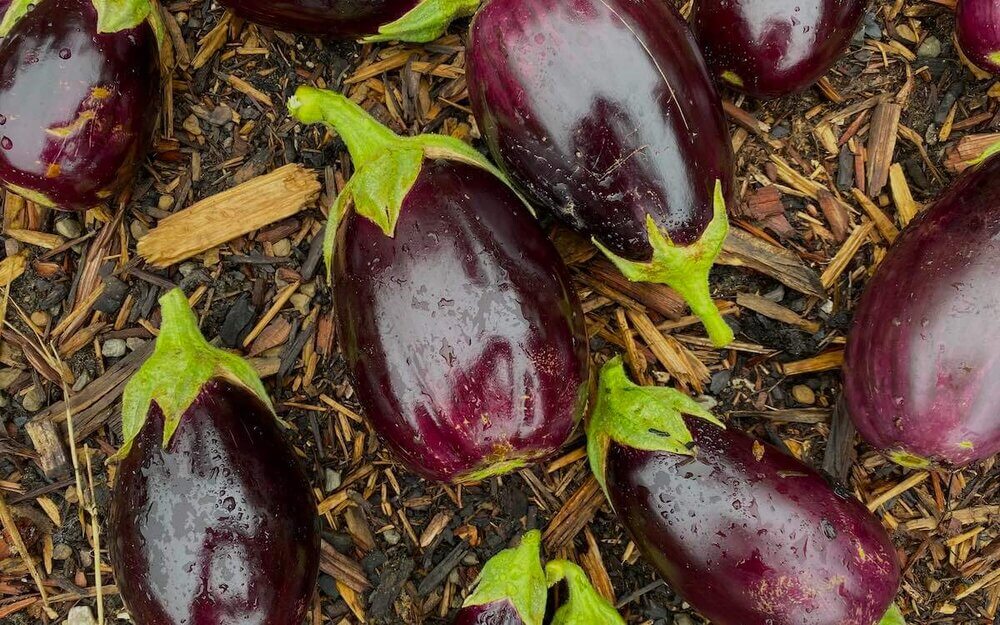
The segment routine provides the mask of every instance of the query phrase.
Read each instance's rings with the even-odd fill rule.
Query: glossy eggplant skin
[[[339,225],[333,269],[339,336],[360,401],[372,426],[406,466],[431,480],[461,481],[506,461],[537,459],[554,453],[567,440],[585,410],[588,373],[588,350],[581,308],[563,262],[523,203],[502,181],[483,169],[454,161],[426,161],[403,203],[393,237],[387,237],[375,223],[352,212]]]
[[[168,448],[162,449],[163,416],[156,404],[117,473],[110,520],[111,558],[122,597],[135,622],[144,625],[236,625],[250,622],[262,625],[300,625],[311,600],[318,571],[319,535],[314,499],[304,473],[267,407],[252,392],[217,378],[206,384],[192,406],[185,412]]]
[[[878,268],[857,308],[845,355],[844,388],[848,409],[861,435],[876,448],[891,454],[900,452],[944,465],[962,466],[1000,452],[1000,385],[1000,361],[995,354],[1000,335],[996,322],[1000,310],[1000,158],[995,157],[965,175],[907,228]]]
[[[956,32],[959,45],[970,61],[982,69],[1000,76],[1000,0],[959,0],[956,9]]]
[[[157,117],[160,89],[159,48],[152,28],[146,21],[136,27],[110,34],[97,34],[97,12],[90,0],[43,0],[17,23],[0,45],[0,182],[37,202],[67,210],[84,210],[105,203],[129,184],[149,148]]]
[[[882,618],[898,590],[900,571],[894,547],[878,521],[848,493],[838,494],[820,475],[801,462],[764,443],[756,448],[754,439],[732,428],[725,430],[699,419],[685,418],[698,449],[694,457],[638,450],[612,441],[606,461],[607,487],[612,506],[644,556],[684,599],[716,625],[872,625]]]
[[[651,0],[490,0],[474,18],[467,55],[467,77],[472,107],[481,130],[496,160],[534,203],[552,211],[614,253],[630,261],[649,262],[653,253],[647,230],[647,215],[679,245],[695,243],[713,217],[715,183],[721,180],[727,201],[731,199],[733,154],[719,98],[686,24],[669,3]]]
[[[230,8],[238,15],[255,22],[281,30],[345,38],[354,38],[375,34],[382,25],[394,21],[416,6],[417,0],[220,0],[221,4]]]
[[[847,49],[864,15],[869,0],[696,0],[692,14],[692,29],[714,76],[722,83],[759,98],[777,98],[805,89],[820,79]]]
[[[524,622],[510,602],[504,601],[475,606],[463,607],[456,615],[453,625],[524,625]]]

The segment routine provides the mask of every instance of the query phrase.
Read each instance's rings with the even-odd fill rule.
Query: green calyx
[[[583,570],[577,565],[565,560],[556,560],[548,563],[545,568],[547,584],[551,587],[565,579],[570,593],[568,599],[556,612],[551,625],[625,625],[625,621],[611,603],[603,597],[594,589]]]
[[[720,314],[711,297],[708,281],[710,271],[723,246],[729,227],[721,180],[715,182],[713,218],[697,242],[686,246],[675,245],[656,224],[651,216],[647,216],[647,228],[649,240],[653,248],[653,258],[648,262],[637,262],[620,257],[603,246],[594,238],[594,242],[628,279],[634,281],[666,284],[678,292],[688,304],[694,314],[700,318],[714,344],[719,348],[729,344],[734,338],[733,332]]]
[[[616,357],[605,364],[601,371],[595,404],[587,429],[588,455],[592,471],[606,493],[605,461],[608,449],[612,441],[628,447],[649,451],[659,451],[682,455],[694,455],[692,435],[683,420],[684,414],[700,418],[721,427],[725,425],[690,397],[672,388],[636,385],[628,378],[621,357]]]
[[[934,464],[930,460],[901,450],[895,450],[886,452],[886,456],[895,463],[905,468],[914,469],[925,469],[930,467]]]
[[[252,366],[242,358],[210,345],[200,332],[197,319],[181,289],[173,289],[160,298],[162,322],[153,353],[133,376],[125,388],[122,400],[122,415],[124,444],[114,458],[119,459],[127,457],[133,442],[145,423],[153,402],[161,409],[164,419],[163,446],[168,445],[184,414],[196,399],[205,384],[215,378],[223,378],[247,388],[259,397],[268,407],[272,406],[263,384]]]
[[[480,4],[480,0],[421,0],[416,6],[397,20],[380,27],[378,34],[367,37],[362,40],[367,43],[397,41],[417,43],[427,43],[435,40],[444,34],[450,24],[457,19],[473,15]]]
[[[97,33],[109,34],[133,28],[148,20],[156,36],[158,43],[162,46],[164,30],[161,18],[153,0],[91,0],[97,12]],[[13,0],[0,22],[0,37],[6,37],[14,27],[40,0]]]
[[[527,460],[524,458],[511,458],[488,463],[490,464],[486,467],[472,471],[458,478],[456,482],[462,484],[467,484],[481,482],[487,479],[509,473],[527,466]]]
[[[489,560],[484,566],[476,582],[475,590],[465,600],[463,607],[479,606],[497,602],[508,601],[513,605],[525,625],[541,625],[544,619],[547,596],[546,575],[542,568],[540,551],[541,535],[537,529],[525,533],[517,547],[502,551]]]
[[[887,612],[878,624],[879,625],[906,625],[906,622],[901,612],[896,604],[891,604]]]
[[[485,169],[510,185],[504,175],[473,147],[453,137],[432,134],[409,137],[399,136],[376,120],[357,104],[339,93],[301,85],[288,102],[289,113],[304,124],[324,123],[338,132],[348,148],[354,165],[354,174],[335,201],[325,235],[324,252],[329,276],[338,225],[349,208],[377,224],[388,237],[393,235],[403,201],[415,182],[425,158],[454,160]]]

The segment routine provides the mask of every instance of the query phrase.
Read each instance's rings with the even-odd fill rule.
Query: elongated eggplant
[[[969,60],[982,69],[1000,76],[1000,0],[959,0],[956,9],[956,32],[958,43]]]
[[[125,443],[117,456],[122,459],[115,483],[109,526],[112,538],[110,554],[121,596],[135,623],[147,625],[237,624],[300,625],[308,608],[318,573],[319,545],[318,518],[307,478],[278,427],[263,385],[248,362],[210,346],[198,331],[197,322],[181,290],[172,290],[161,299],[163,321],[154,353],[126,386],[122,409]]]
[[[820,79],[847,49],[864,16],[868,0],[696,0],[692,14],[692,29],[714,76],[734,88],[759,98],[777,98],[805,89]]]
[[[996,384],[1000,370],[994,339],[1000,340],[996,319],[1000,305],[1000,157],[994,157],[972,169],[905,230],[870,281],[857,308],[845,355],[844,390],[849,411],[863,438],[901,465],[921,467],[936,463],[960,467],[1000,452],[1000,389]]]
[[[568,600],[555,611],[550,625],[625,625],[624,621],[612,605],[597,593],[580,567],[565,560],[550,561],[542,570],[540,548],[541,535],[536,529],[524,535],[518,547],[502,551],[487,562],[476,581],[474,591],[468,596],[452,625],[542,625],[546,613],[547,589],[565,580],[568,592]]]
[[[342,95],[302,86],[288,105],[293,115],[304,123],[327,122],[339,132],[354,159],[355,173],[334,206],[327,229],[326,254],[333,273],[339,337],[353,377],[355,390],[371,424],[405,465],[427,478],[445,481],[472,481],[508,471],[553,453],[568,439],[587,404],[588,348],[581,308],[563,262],[526,207],[489,162],[468,145],[440,134],[401,139]]]
[[[481,0],[219,0],[222,4],[230,8],[237,14],[258,23],[284,30],[343,38],[363,38],[370,42],[400,39],[411,42],[429,42],[441,36],[453,20],[473,14]]]
[[[32,0],[15,0],[4,14],[0,31],[0,181],[9,189],[39,204],[65,210],[83,210],[105,203],[129,185],[150,144],[157,117],[161,77],[158,41],[158,13],[149,0],[110,2],[98,0],[43,0],[35,6]]]
[[[899,623],[898,610],[888,610],[899,585],[900,571],[894,547],[878,521],[847,492],[831,489],[821,476],[801,462],[736,430],[723,428],[717,419],[687,396],[667,387],[639,387],[627,379],[620,357],[604,365],[588,434],[588,449],[591,465],[613,508],[644,557],[683,598],[716,625],[865,625]]]
[[[732,149],[719,97],[688,29],[670,3],[657,0],[490,0],[474,18],[467,56],[467,78],[471,102],[478,124],[495,158],[515,183],[533,202],[554,212],[592,239],[631,280],[666,283],[681,293],[704,323],[716,345],[732,341],[732,332],[720,315],[709,294],[708,274],[728,231],[726,204],[732,200]]]

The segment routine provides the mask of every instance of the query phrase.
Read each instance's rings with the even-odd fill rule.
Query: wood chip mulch
[[[464,79],[464,25],[428,46],[362,46],[289,35],[248,24],[210,4],[180,0],[164,6],[175,72],[164,94],[162,133],[128,201],[81,215],[57,214],[7,193],[0,237],[0,611],[0,624],[59,623],[73,607],[85,606],[107,622],[126,617],[108,563],[104,530],[115,467],[105,463],[121,441],[117,401],[129,376],[150,352],[159,319],[155,300],[173,284],[194,295],[206,335],[250,358],[264,379],[310,474],[323,521],[322,573],[310,623],[447,623],[484,562],[528,526],[543,529],[546,554],[578,561],[632,623],[684,625],[703,622],[646,567],[612,516],[587,468],[581,435],[553,461],[475,486],[453,487],[425,483],[394,464],[358,413],[333,330],[330,295],[319,251],[326,210],[350,174],[348,155],[337,136],[290,121],[283,103],[301,82],[345,91],[399,132],[433,131],[477,141]],[[895,237],[981,147],[1000,138],[1000,83],[976,75],[961,61],[953,43],[953,1],[876,1],[848,53],[819,85],[798,96],[764,104],[725,92],[737,157],[740,204],[733,208],[733,230],[713,279],[715,296],[739,332],[729,350],[714,350],[672,290],[629,283],[586,242],[552,222],[548,226],[575,275],[598,362],[622,352],[643,381],[676,385],[702,397],[722,416],[842,480],[889,527],[905,569],[900,602],[911,624],[1000,624],[1000,469],[994,459],[960,472],[902,470],[864,447],[840,406],[839,368],[854,301]]]

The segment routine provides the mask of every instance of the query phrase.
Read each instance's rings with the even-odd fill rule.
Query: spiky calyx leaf
[[[554,614],[552,625],[625,625],[625,621],[611,603],[603,597],[594,589],[585,573],[577,564],[564,560],[556,560],[548,563],[545,568],[546,578],[549,588],[565,579],[569,592],[568,600]]]
[[[414,8],[395,21],[380,27],[378,34],[364,38],[364,42],[371,43],[375,42],[398,41],[417,43],[425,43],[433,41],[442,36],[453,21],[473,15],[480,4],[480,0],[421,0]]]
[[[453,137],[432,134],[409,137],[399,136],[376,120],[360,106],[341,94],[302,85],[288,101],[289,113],[304,124],[324,123],[338,132],[348,148],[354,165],[354,174],[336,200],[331,212],[324,239],[324,252],[329,276],[338,225],[350,208],[378,225],[387,236],[393,236],[403,202],[416,180],[425,159],[454,160],[484,169],[511,186],[502,172],[471,146]]]
[[[654,250],[650,262],[637,262],[626,259],[615,254],[594,239],[594,243],[618,268],[629,279],[636,282],[646,282],[666,284],[678,292],[688,304],[694,314],[700,318],[714,344],[719,348],[729,344],[734,338],[732,330],[725,321],[712,300],[709,288],[709,273],[721,250],[729,230],[729,226],[724,194],[721,181],[716,181],[713,205],[713,218],[697,242],[686,246],[675,245],[666,233],[658,227],[651,216],[647,215],[647,232],[649,241]]]
[[[519,546],[499,552],[485,564],[476,582],[475,590],[465,600],[463,607],[486,605],[495,602],[508,601],[515,608],[525,625],[542,625],[545,613],[547,596],[546,575],[542,568],[540,551],[541,535],[537,529],[523,534]]]
[[[110,34],[133,28],[148,20],[156,36],[158,43],[162,46],[164,31],[163,24],[153,0],[92,0],[98,16],[97,29],[98,33]],[[14,27],[40,0],[13,0],[0,23],[0,37],[6,37]]]
[[[173,289],[160,298],[162,322],[153,353],[133,376],[125,388],[122,400],[122,416],[124,444],[116,455],[117,460],[127,456],[135,439],[145,423],[154,401],[162,412],[164,419],[163,446],[168,445],[184,414],[196,399],[206,383],[215,378],[223,378],[246,388],[258,396],[269,408],[273,408],[264,386],[253,367],[242,358],[210,345],[200,332],[197,319],[181,289]]]
[[[887,612],[878,625],[906,625],[906,622],[901,612],[896,604],[892,604]]]
[[[596,478],[606,492],[605,462],[608,449],[612,441],[624,446],[647,451],[659,451],[682,455],[693,455],[693,436],[683,420],[684,414],[700,418],[721,427],[725,425],[690,397],[670,387],[640,386],[628,379],[621,357],[616,357],[605,364],[601,371],[594,408],[587,429],[587,442],[590,465]]]

